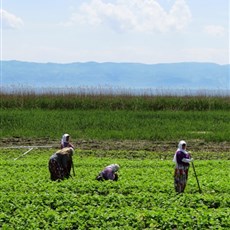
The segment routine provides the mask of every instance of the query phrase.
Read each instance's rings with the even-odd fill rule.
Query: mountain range
[[[13,61],[1,61],[1,73],[2,77],[1,82],[2,86],[7,86],[12,85],[16,86],[49,87],[92,87],[105,86],[129,88],[150,88],[187,89],[219,89],[230,90],[230,65],[221,65],[213,63],[186,62],[176,63],[147,64],[137,63],[120,63],[106,62],[102,63],[94,62],[77,62],[65,64],[53,63],[44,63],[26,62],[11,60]]]

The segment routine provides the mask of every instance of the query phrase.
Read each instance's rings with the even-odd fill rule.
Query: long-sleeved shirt
[[[72,147],[74,150],[74,147],[71,143],[67,142],[63,142],[65,143],[61,144],[61,149],[67,147]]]
[[[114,180],[115,179],[115,175],[111,167],[106,167],[102,172],[103,177],[106,179],[110,180]]]
[[[50,159],[57,161],[59,165],[61,165],[68,175],[69,173],[70,175],[70,172],[72,164],[72,157],[66,154],[62,154],[57,153],[53,154],[50,158]]]
[[[177,151],[176,154],[176,158],[177,164],[187,166],[189,166],[189,162],[184,162],[183,159],[190,159],[190,155],[185,153],[181,151]]]

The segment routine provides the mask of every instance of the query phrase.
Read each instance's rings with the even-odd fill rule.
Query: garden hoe
[[[72,166],[73,176],[75,176],[75,174],[74,165],[72,161]]]
[[[195,168],[193,161],[192,163],[191,161],[192,165],[196,179],[198,186],[200,194],[201,193],[202,193],[198,179]]]

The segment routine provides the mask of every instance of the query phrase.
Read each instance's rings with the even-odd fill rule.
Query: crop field
[[[32,93],[18,94],[1,94],[0,168],[0,229],[9,230],[20,229],[24,230],[37,229],[143,229],[175,230],[194,229],[230,229],[230,118],[229,114],[230,106],[229,97],[181,97],[161,96],[157,97],[124,95],[120,96],[106,95],[37,95]],[[48,159],[60,146],[60,139],[63,133],[69,133],[76,148],[74,156],[75,176],[60,182],[51,182],[48,168]],[[199,192],[196,178],[192,166],[189,170],[189,178],[184,194],[175,194],[173,181],[174,165],[172,159],[180,139],[185,139],[191,152],[202,193]],[[108,181],[99,182],[94,178],[107,164],[117,163],[121,166],[118,182]],[[39,145],[51,147],[45,148],[32,147]],[[25,154],[31,147],[32,150]]]
[[[116,157],[115,153],[108,153],[109,158],[104,151],[95,152],[76,150],[74,157],[75,177],[59,182],[50,182],[48,168],[48,159],[56,149],[35,149],[23,156],[24,149],[1,149],[0,178],[0,192],[1,196],[0,209],[0,229],[132,229],[230,229],[230,176],[229,172],[230,166],[229,153],[225,153],[216,161],[210,152],[210,160],[198,160],[194,162],[202,193],[199,192],[193,170],[190,168],[188,185],[184,194],[178,195],[174,192],[173,183],[173,174],[174,166],[171,159],[174,154],[168,153],[167,159],[159,159],[157,153],[145,153],[150,156],[143,159],[139,156],[132,158],[129,151],[124,151],[122,157]],[[96,181],[95,177],[104,166],[111,163],[117,163],[121,166],[118,182],[107,181],[103,182]]]

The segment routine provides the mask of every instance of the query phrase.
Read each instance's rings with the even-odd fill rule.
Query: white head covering
[[[67,141],[67,137],[69,137],[69,134],[65,134],[62,136],[61,143],[63,146],[65,142],[66,143],[70,141]]]
[[[185,141],[183,140],[181,140],[178,145],[178,150],[179,150],[183,152],[187,153],[182,147],[182,145],[187,145]]]
[[[112,164],[106,167],[112,168],[113,173],[114,172],[117,172],[119,170],[120,166],[117,164]]]
[[[181,140],[178,145],[178,149],[176,151],[174,155],[173,162],[177,163],[175,162],[177,162],[176,159],[176,153],[179,151],[184,152],[182,153],[188,154],[188,152],[182,148],[182,145],[185,145],[183,144],[187,145],[187,143],[183,140]]]

